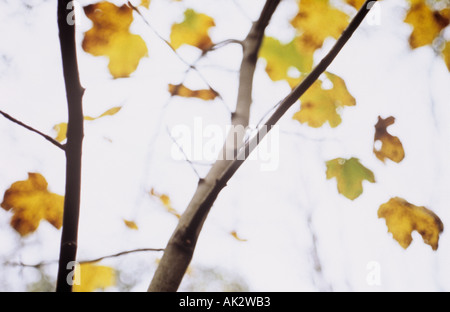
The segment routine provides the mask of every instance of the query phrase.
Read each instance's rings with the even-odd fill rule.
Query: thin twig
[[[51,137],[43,133],[20,121],[8,114],[0,110],[0,114],[11,121],[29,130],[38,134],[51,143],[63,150],[65,150],[65,145],[62,144]]]

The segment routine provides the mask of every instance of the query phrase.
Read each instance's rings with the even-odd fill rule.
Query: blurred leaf
[[[166,194],[159,194],[155,192],[153,187],[149,193],[150,195],[155,197],[159,199],[167,211],[172,214],[178,218],[180,218],[181,217],[179,213],[172,207],[170,199]]]
[[[245,242],[248,240],[240,238],[237,233],[236,231],[233,231],[229,233],[237,240],[241,242]]]
[[[138,230],[138,228],[137,224],[133,221],[128,220],[124,219],[123,222],[124,220],[125,225],[129,228],[133,230]]]
[[[98,265],[90,263],[81,263],[78,270],[75,270],[75,276],[74,280],[79,282],[79,284],[75,283],[73,286],[73,292],[92,292],[99,289],[104,289],[108,287],[116,285],[116,276],[115,271],[112,267]],[[81,273],[78,277],[76,273]]]
[[[120,7],[108,2],[105,1],[89,5],[84,7],[85,14],[93,23],[93,27],[84,34],[82,46],[85,51],[95,56],[105,56],[109,57],[109,63],[108,67],[110,72],[114,78],[127,77],[135,71],[140,61],[148,52],[146,45],[143,39],[138,35],[130,33],[129,28],[133,20],[133,9],[125,4]]]
[[[341,108],[345,106],[353,106],[357,104],[354,98],[348,91],[345,83],[343,79],[333,74],[327,72],[326,75],[333,85],[332,89],[322,89],[322,82],[319,80],[315,81],[313,85],[306,91],[300,99],[301,103],[300,111],[294,114],[293,119],[297,120],[301,123],[308,123],[309,126],[317,128],[322,126],[327,120],[331,127],[337,127],[342,121],[338,111]]]
[[[298,13],[291,22],[292,26],[297,29],[299,36],[297,39],[300,46],[298,49],[304,53],[312,53],[317,49],[322,47],[324,40],[329,37],[338,39],[349,23],[349,16],[343,12],[331,6],[328,0],[303,0],[299,2],[299,11]]]
[[[411,5],[404,20],[404,22],[409,24],[414,28],[410,36],[409,41],[411,48],[417,48],[423,46],[432,44],[435,39],[444,28],[449,24],[450,14],[450,9],[448,8],[439,11],[431,9],[425,0],[410,0]]]
[[[38,228],[41,220],[46,220],[56,228],[60,229],[62,225],[62,221],[64,205],[64,197],[58,194],[52,193],[47,190],[48,184],[45,178],[40,173],[28,173],[28,179],[24,181],[20,181],[13,183],[9,189],[5,191],[3,201],[0,206],[6,210],[12,210],[13,214],[11,221],[11,226],[22,236],[32,233]]]
[[[178,96],[190,98],[198,98],[206,101],[210,100],[214,100],[218,95],[214,90],[210,89],[191,90],[182,84],[177,85],[169,84],[169,85],[168,89],[172,96]]]
[[[337,158],[326,162],[327,169],[326,173],[327,179],[336,178],[337,184],[338,192],[348,198],[354,200],[362,194],[363,190],[362,183],[364,179],[372,183],[375,183],[374,173],[362,165],[357,158],[344,159],[342,158]]]
[[[286,44],[281,43],[278,39],[271,37],[265,37],[262,44],[259,54],[259,56],[265,59],[267,64],[266,67],[266,71],[271,79],[275,81],[286,79],[290,77],[289,72],[290,68],[296,68],[301,73],[307,73],[312,69],[313,61],[313,55],[301,52],[297,48],[297,46],[294,40]]]
[[[450,41],[447,41],[444,46],[444,48],[442,52],[442,56],[444,60],[449,71],[450,71]]]
[[[203,51],[208,50],[213,44],[208,34],[209,28],[215,26],[214,19],[202,13],[198,13],[192,9],[187,9],[184,13],[184,20],[180,23],[173,24],[171,29],[170,42],[173,48],[177,49],[184,44],[187,44],[198,48]]]
[[[149,9],[149,8],[151,1],[152,0],[141,0],[140,6],[142,6],[148,9]]]
[[[390,199],[387,203],[380,205],[378,212],[378,217],[386,219],[386,223],[389,232],[393,234],[393,238],[405,249],[409,246],[412,241],[411,233],[415,230],[421,235],[425,243],[431,246],[433,250],[437,250],[438,246],[439,236],[443,229],[443,224],[438,216],[428,209],[422,206],[416,206],[399,197],[395,197]]]
[[[359,10],[365,2],[365,0],[345,0],[346,3],[352,6],[356,9]]]
[[[67,132],[67,128],[68,126],[66,122],[65,122],[57,124],[53,128],[53,129],[57,134],[55,138],[58,142],[60,142],[64,141],[67,137],[66,138]],[[100,115],[96,117],[86,116],[85,115],[84,120],[88,121],[92,121],[106,116],[111,116],[117,113],[121,110],[122,107],[118,106],[119,107],[114,107],[106,111]]]
[[[405,155],[403,147],[401,142],[398,137],[392,135],[388,133],[386,128],[391,125],[395,122],[395,118],[391,116],[383,120],[379,115],[377,124],[375,126],[374,146],[373,151],[378,159],[384,162],[386,158],[398,163],[403,160]],[[377,150],[376,146],[375,146],[377,142],[381,142],[381,148]]]

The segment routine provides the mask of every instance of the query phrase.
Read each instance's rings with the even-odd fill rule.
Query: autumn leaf
[[[404,20],[404,22],[409,24],[414,28],[409,38],[409,42],[412,49],[431,44],[440,33],[450,22],[450,7],[439,11],[431,9],[425,0],[410,0],[411,5]]]
[[[172,214],[178,218],[180,218],[181,217],[179,213],[173,208],[169,197],[165,194],[160,194],[158,193],[152,188],[150,192],[149,193],[150,195],[159,199],[167,211]]]
[[[95,56],[105,56],[109,57],[109,63],[108,67],[110,72],[114,78],[127,77],[135,71],[141,59],[146,56],[148,52],[147,47],[143,39],[138,35],[130,33],[129,28],[133,20],[133,9],[125,4],[120,7],[108,2],[104,1],[98,3],[89,5],[84,7],[85,14],[93,23],[93,27],[84,34],[82,46],[85,51]]]
[[[391,125],[395,122],[395,118],[391,116],[383,120],[379,115],[377,124],[375,125],[375,129],[374,144],[373,151],[377,158],[384,162],[386,158],[398,163],[403,160],[405,155],[403,147],[401,142],[399,138],[388,133],[386,128]],[[381,146],[379,149],[377,145],[381,141]]]
[[[115,271],[112,267],[98,265],[93,263],[81,263],[75,271],[73,290],[75,292],[92,292],[99,289],[104,289],[108,287],[116,285],[116,276]]]
[[[387,203],[382,204],[379,208],[378,213],[378,218],[384,218],[389,232],[393,234],[393,238],[405,249],[409,246],[412,241],[411,233],[415,230],[421,235],[425,243],[431,246],[433,250],[437,250],[438,246],[439,236],[443,229],[443,224],[439,217],[430,210],[422,206],[416,206],[399,197],[395,197],[390,199]]]
[[[68,124],[65,122],[57,124],[53,128],[53,129],[56,133],[55,140],[59,141],[57,142],[61,142],[66,139],[67,131]],[[85,115],[84,120],[88,121],[92,121],[103,117],[110,116],[114,115],[120,111],[122,107],[118,106],[119,107],[114,107],[108,110],[96,117],[86,116]]]
[[[278,39],[271,37],[265,37],[262,44],[259,54],[260,57],[266,59],[266,72],[273,81],[283,80],[289,78],[293,78],[289,73],[290,68],[296,68],[301,73],[307,73],[312,69],[313,61],[313,53],[305,53],[297,48],[297,46],[294,40],[286,44],[281,43]]]
[[[317,49],[322,47],[323,43],[326,38],[331,37],[336,39],[340,37],[340,36],[347,26],[349,22],[349,16],[343,12],[331,6],[328,0],[301,0],[299,3],[299,11],[298,13],[291,22],[292,26],[296,29],[299,35],[297,39],[299,46],[299,50],[306,52],[313,52]]]
[[[365,2],[367,0],[345,0],[346,3],[352,6],[356,9],[359,10]]]
[[[330,89],[323,89],[321,80],[316,80],[312,86],[306,91],[300,99],[301,103],[300,111],[294,114],[293,119],[297,120],[301,123],[306,123],[310,126],[315,128],[320,127],[327,121],[333,128],[338,126],[342,121],[338,111],[345,106],[353,106],[357,104],[354,98],[348,91],[345,82],[338,76],[327,72],[326,76],[334,86]]]
[[[192,90],[188,88],[182,84],[175,85],[171,84],[169,84],[168,89],[171,95],[174,96],[178,96],[190,98],[198,98],[206,101],[209,100],[213,100],[219,95],[214,90],[210,88],[208,89]]]
[[[130,229],[134,230],[138,230],[138,228],[137,224],[133,221],[128,220],[124,219],[123,220],[125,225]]]
[[[327,180],[336,177],[338,192],[348,198],[354,200],[362,194],[363,190],[362,183],[364,179],[372,183],[375,183],[374,173],[362,165],[357,158],[344,159],[342,158],[337,158],[326,162],[326,168],[327,166],[326,174]]]
[[[149,8],[151,1],[152,0],[141,0],[140,5],[141,6],[145,7],[145,8],[149,9]]]
[[[12,210],[13,214],[10,222],[12,227],[22,236],[32,233],[38,228],[41,220],[46,220],[56,228],[60,229],[62,225],[62,221],[64,202],[64,197],[48,191],[48,184],[45,178],[40,173],[28,173],[28,179],[24,181],[20,181],[13,183],[9,189],[5,191],[3,201],[0,206],[7,211]]]
[[[447,41],[444,46],[444,48],[442,52],[442,56],[444,60],[449,71],[450,71],[450,41]]]
[[[233,237],[238,241],[242,242],[246,242],[248,240],[244,239],[241,239],[243,238],[239,237],[236,231],[233,231],[229,233],[233,236],[231,237]]]
[[[170,37],[170,42],[173,48],[177,49],[184,44],[187,44],[198,48],[203,51],[208,50],[213,44],[209,35],[209,29],[215,25],[214,19],[202,13],[198,13],[192,9],[187,9],[184,13],[184,20],[180,23],[176,23],[172,25]]]

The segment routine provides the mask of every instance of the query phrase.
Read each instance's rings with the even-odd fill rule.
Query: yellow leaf
[[[172,96],[178,96],[192,98],[198,98],[206,101],[209,100],[214,100],[218,95],[214,90],[210,89],[191,90],[182,84],[177,85],[169,84],[169,88],[168,89]]]
[[[271,79],[275,81],[286,79],[293,78],[289,73],[290,68],[296,68],[301,73],[307,73],[312,69],[313,61],[313,53],[304,53],[304,51],[298,49],[295,40],[292,41],[286,44],[281,43],[278,39],[270,37],[265,37],[262,44],[259,54],[259,56],[266,60],[266,71]]]
[[[365,2],[365,0],[345,0],[346,3],[352,6],[356,9],[359,10]]]
[[[329,37],[338,38],[348,25],[349,21],[349,16],[341,11],[331,6],[328,0],[301,0],[299,3],[299,12],[290,23],[297,29],[300,36],[298,38],[300,46],[299,50],[313,52],[322,46],[325,39]]]
[[[62,225],[62,220],[64,204],[64,196],[49,192],[47,188],[48,184],[44,177],[38,173],[28,173],[28,179],[24,181],[20,181],[13,183],[9,189],[5,193],[1,207],[6,210],[12,210],[14,214],[11,219],[11,226],[22,236],[32,233],[38,228],[41,220],[46,220],[59,230]]]
[[[415,230],[421,235],[425,243],[431,246],[433,250],[437,250],[438,246],[439,236],[443,229],[443,224],[439,217],[430,210],[422,206],[416,206],[399,197],[395,197],[390,199],[387,203],[382,204],[379,208],[378,213],[378,218],[384,218],[389,232],[393,234],[393,238],[405,249],[409,246],[412,241],[411,233]]]
[[[55,138],[56,141],[61,142],[65,140],[66,139],[67,131],[68,124],[65,122],[57,124],[53,128],[53,130],[56,131],[57,134]]]
[[[354,98],[348,91],[345,83],[342,78],[327,72],[326,76],[334,86],[330,89],[322,89],[322,82],[318,80],[306,91],[300,99],[301,103],[300,111],[294,114],[293,119],[297,120],[301,123],[308,123],[309,126],[317,128],[322,126],[327,120],[331,127],[337,127],[341,122],[341,118],[338,112],[339,109],[345,106],[353,106],[357,104]]]
[[[449,71],[450,71],[450,41],[447,41],[445,44],[444,48],[442,52],[442,56],[446,64]]]
[[[150,195],[155,197],[159,199],[167,211],[172,214],[178,218],[180,218],[181,217],[179,213],[172,207],[170,199],[166,194],[159,194],[155,192],[153,187],[149,193]]]
[[[124,220],[125,225],[129,228],[133,230],[138,230],[138,228],[137,224],[133,221],[128,220],[124,219],[123,222]]]
[[[363,166],[356,158],[345,159],[341,158],[337,158],[326,162],[327,169],[326,174],[327,180],[336,177],[338,192],[348,198],[354,200],[362,194],[363,190],[362,183],[364,179],[374,184],[375,179],[372,171]]]
[[[187,9],[184,13],[184,20],[180,23],[173,24],[171,29],[170,42],[173,48],[177,49],[184,44],[192,45],[204,51],[208,50],[212,45],[212,41],[208,33],[209,32],[209,28],[215,26],[214,19],[202,13],[198,13],[192,9]]]
[[[58,142],[62,142],[66,139],[67,131],[68,124],[65,122],[57,124],[53,128],[53,130],[57,132],[57,134],[55,138]],[[96,117],[86,116],[85,115],[84,120],[88,121],[92,121],[106,116],[111,116],[117,113],[121,110],[122,107],[118,106],[120,107],[114,107],[106,111],[100,115]]]
[[[229,233],[237,240],[241,242],[244,242],[248,240],[244,239],[243,239],[239,237],[236,231],[233,231]]]
[[[142,6],[148,9],[149,9],[149,8],[151,1],[152,0],[141,0],[140,6]]]
[[[109,63],[108,67],[110,72],[114,78],[127,77],[135,71],[140,61],[148,52],[146,45],[143,39],[138,35],[130,33],[129,28],[133,20],[133,9],[125,4],[120,7],[108,2],[105,1],[89,5],[84,8],[85,14],[93,23],[93,27],[84,34],[82,46],[85,51],[95,56],[105,56],[109,57]]]
[[[403,160],[405,155],[403,147],[401,142],[398,137],[392,135],[388,133],[386,128],[391,125],[395,122],[395,118],[391,116],[383,120],[379,115],[377,124],[375,126],[376,131],[375,131],[373,152],[374,152],[377,158],[384,162],[386,158],[398,163]],[[377,142],[381,142],[381,149],[376,146]]]
[[[116,285],[116,276],[115,271],[113,268],[106,266],[102,266],[90,263],[82,263],[75,271],[73,290],[75,292],[92,292],[98,289],[104,289],[108,287]],[[79,273],[79,276],[76,274]]]
[[[411,1],[411,5],[405,18],[404,22],[409,24],[414,28],[410,36],[409,41],[411,48],[417,48],[423,46],[432,44],[435,39],[444,28],[449,24],[450,12],[449,7],[440,11],[433,10],[426,2],[426,0],[415,0]]]

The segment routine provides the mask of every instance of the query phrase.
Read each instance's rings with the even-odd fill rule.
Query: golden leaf
[[[372,170],[371,171],[362,165],[357,158],[344,159],[342,158],[337,158],[326,162],[327,169],[326,174],[327,180],[336,177],[338,192],[348,198],[354,200],[362,194],[363,190],[362,183],[364,179],[374,184],[375,180]]]
[[[411,233],[415,230],[421,235],[425,243],[431,246],[433,250],[437,250],[438,246],[439,236],[443,229],[443,224],[439,217],[430,210],[422,206],[416,206],[399,197],[395,197],[390,199],[387,203],[382,204],[379,208],[378,213],[378,218],[384,218],[389,232],[393,234],[393,238],[405,249],[409,246],[412,241]]]
[[[141,0],[140,6],[142,6],[148,9],[149,9],[149,8],[151,1],[152,0]]]
[[[3,201],[0,206],[6,210],[12,210],[14,214],[11,219],[11,226],[22,236],[32,233],[38,228],[41,220],[46,220],[56,228],[60,229],[62,225],[62,221],[64,205],[64,196],[49,192],[47,188],[48,184],[44,177],[38,173],[28,173],[28,179],[24,181],[20,181],[13,183],[9,189],[5,191]]]
[[[125,219],[123,220],[125,225],[129,228],[133,230],[138,230],[138,228],[137,224],[133,221],[127,220]]]
[[[170,42],[173,48],[177,49],[184,44],[187,44],[198,48],[203,51],[208,50],[213,44],[209,35],[209,28],[215,26],[214,19],[202,13],[198,13],[192,9],[187,9],[184,13],[184,20],[180,23],[176,23],[172,25],[170,37]]]
[[[444,48],[442,52],[442,56],[444,60],[449,71],[450,71],[450,41],[447,41],[445,44]]]
[[[306,91],[300,99],[301,103],[300,111],[294,114],[293,119],[297,120],[301,123],[305,123],[314,128],[321,127],[327,120],[331,127],[337,127],[342,121],[337,110],[345,106],[353,106],[357,104],[354,98],[348,91],[345,83],[342,78],[327,72],[326,75],[333,85],[332,89],[322,89],[322,82],[318,80]]]
[[[209,100],[214,100],[218,95],[215,91],[210,88],[210,89],[191,90],[182,84],[177,85],[169,84],[169,85],[168,89],[172,96],[178,96],[190,98],[198,98],[206,101]]]
[[[297,29],[300,36],[298,38],[300,47],[298,49],[304,53],[309,52],[313,52],[322,46],[325,39],[329,37],[338,38],[348,25],[349,21],[349,16],[341,11],[331,6],[328,0],[301,0],[299,3],[299,12],[290,23]]]
[[[100,115],[96,117],[85,116],[84,119],[84,120],[91,121],[107,116],[111,116],[114,115],[120,111],[122,107],[118,106],[119,107],[114,107],[110,109],[109,109]]]
[[[346,3],[352,6],[356,9],[359,10],[365,2],[365,0],[345,0]]]
[[[229,233],[237,240],[241,242],[245,242],[248,240],[240,238],[237,233],[236,231],[233,231]]]
[[[159,199],[167,211],[172,214],[178,218],[180,218],[181,217],[179,213],[172,207],[170,199],[166,194],[162,194],[156,193],[153,187],[149,193],[150,195],[155,197]]]
[[[375,126],[376,131],[375,131],[373,152],[374,152],[377,158],[384,162],[386,158],[398,163],[403,160],[405,155],[403,147],[401,142],[399,138],[388,133],[386,128],[391,125],[395,122],[395,118],[391,116],[383,120],[379,115],[377,124]],[[377,142],[381,142],[381,148],[376,147]]]
[[[146,45],[143,39],[138,35],[130,33],[129,28],[133,20],[133,9],[125,4],[120,7],[108,2],[105,1],[89,5],[84,8],[85,14],[93,23],[93,27],[84,34],[82,46],[85,51],[95,56],[105,56],[109,57],[109,63],[108,67],[110,72],[114,78],[127,77],[135,71],[140,61],[148,52]]]
[[[405,18],[404,22],[409,24],[414,28],[409,38],[409,42],[412,49],[423,46],[432,44],[435,39],[444,28],[449,24],[450,14],[450,9],[447,8],[440,11],[434,10],[426,3],[426,0],[416,0],[410,1],[411,5]]]
[[[82,263],[75,271],[73,290],[75,292],[92,292],[99,289],[104,289],[108,287],[116,285],[116,276],[115,271],[112,267],[98,265],[91,263]]]

